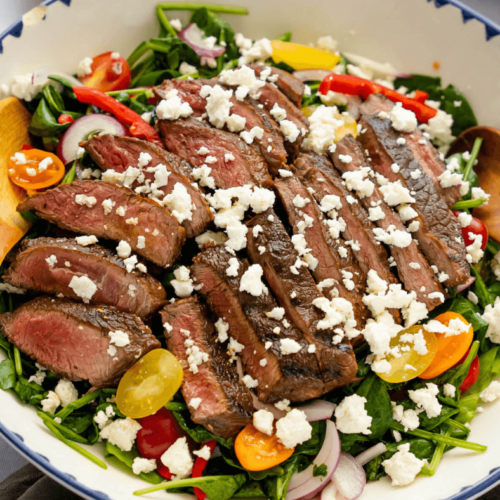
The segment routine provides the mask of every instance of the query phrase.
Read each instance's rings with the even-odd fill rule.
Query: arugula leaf
[[[0,389],[4,390],[8,390],[14,387],[16,383],[16,374],[14,362],[10,359],[6,359],[0,363]]]
[[[314,463],[313,472],[313,477],[326,477],[328,473],[328,469],[327,465],[323,463],[324,464],[322,464],[318,466]]]

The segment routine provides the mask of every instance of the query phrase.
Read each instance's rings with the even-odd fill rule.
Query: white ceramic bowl
[[[249,17],[229,16],[229,20],[234,29],[254,38],[265,37],[271,38],[291,29],[294,41],[308,43],[328,34],[339,40],[341,50],[361,54],[382,62],[390,62],[401,71],[441,75],[445,83],[452,82],[466,94],[474,109],[480,124],[500,127],[500,35],[500,28],[455,0],[281,0],[211,0],[210,3],[242,5],[250,9]],[[74,73],[81,58],[110,50],[128,55],[139,42],[157,34],[158,27],[154,12],[156,0],[45,0],[45,20],[36,24],[19,21],[0,37],[0,83],[8,83],[14,75],[27,73],[43,65]],[[19,403],[11,393],[0,391],[0,434],[30,461],[58,481],[85,498],[95,500],[133,500],[132,492],[147,485],[139,479],[110,466],[106,472],[85,459],[50,435],[32,408]],[[410,487],[392,488],[387,478],[367,486],[361,499],[408,500],[461,500],[477,498],[500,481],[500,434],[496,428],[500,415],[500,403],[493,403],[474,419],[470,440],[489,445],[488,451],[480,455],[460,449],[447,453],[434,478],[419,477]],[[144,498],[186,498],[182,496],[158,492]],[[436,60],[441,63],[440,72],[432,69]],[[102,455],[98,445],[93,452]]]

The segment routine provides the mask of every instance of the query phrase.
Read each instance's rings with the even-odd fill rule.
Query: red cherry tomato
[[[198,457],[195,462],[193,467],[192,478],[202,477],[202,474],[207,465],[208,461],[200,457]],[[201,489],[194,487],[193,489],[196,496],[198,500],[204,500],[207,496]],[[216,446],[216,440],[209,440],[201,445],[200,449],[207,445],[210,449],[211,454]]]
[[[128,63],[123,57],[112,58],[113,52],[106,52],[93,58],[93,62],[91,66],[92,73],[78,78],[86,87],[94,88],[106,92],[120,90],[124,90],[129,87],[131,79],[131,71]]]
[[[488,239],[488,232],[487,228],[483,222],[477,218],[473,217],[470,225],[462,228],[462,233],[464,241],[466,246],[469,246],[475,242],[469,237],[469,233],[476,235],[480,234],[482,237],[482,243],[481,248],[483,251],[486,247]],[[454,215],[458,217],[461,212],[459,211],[453,211]]]
[[[478,378],[480,368],[479,357],[476,355],[469,368],[468,374],[464,380],[459,388],[462,394],[466,392],[474,385]],[[469,353],[470,348],[465,354],[461,360],[455,366],[462,364],[466,359]]]
[[[144,458],[151,459],[160,459],[163,454],[181,435],[177,428],[177,423],[174,416],[164,408],[160,408],[155,414],[142,418],[138,420],[142,427],[137,436],[137,444],[139,451]]]
[[[168,480],[170,480],[172,476],[172,475],[168,468],[158,459],[157,462],[157,472],[164,478]]]

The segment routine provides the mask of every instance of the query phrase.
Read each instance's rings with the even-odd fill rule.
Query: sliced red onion
[[[363,466],[374,458],[386,452],[388,447],[383,443],[379,443],[366,450],[355,457],[356,462],[360,465]]]
[[[334,483],[332,481],[322,490],[320,500],[343,500],[343,498],[337,490]]]
[[[467,281],[467,282],[458,286],[457,287],[457,292],[459,293],[463,291],[473,284],[476,280],[476,277],[471,276]]]
[[[309,422],[313,422],[321,420],[329,420],[332,416],[335,409],[337,405],[323,400],[316,400],[312,402],[312,403],[302,407],[299,409],[305,413]]]
[[[397,70],[389,63],[380,63],[369,58],[364,57],[356,54],[350,53],[343,53],[347,60],[357,66],[363,66],[370,69],[376,74],[383,76],[388,76],[406,78],[411,78],[411,75],[401,72]]]
[[[313,69],[308,70],[302,70],[294,71],[293,74],[296,78],[303,82],[312,81],[321,81],[327,76],[333,72],[329,70]]]
[[[311,499],[325,488],[336,471],[339,462],[341,449],[339,436],[335,425],[332,421],[328,420],[326,424],[326,432],[323,446],[311,465],[302,472],[294,474],[289,484],[286,500]],[[314,465],[319,466],[323,464],[327,466],[327,477],[314,477],[313,474]]]
[[[269,404],[263,403],[259,400],[258,399],[256,395],[252,392],[253,405],[255,410],[259,410],[264,409],[272,413],[276,421],[286,416],[286,412],[277,408],[273,404]]]
[[[57,153],[61,160],[66,164],[76,159],[79,148],[79,143],[85,140],[87,136],[93,132],[98,132],[99,135],[108,134],[122,136],[127,135],[127,130],[119,121],[112,117],[104,114],[90,114],[76,120],[66,131],[59,144]]]
[[[352,456],[345,453],[342,453],[336,470],[332,480],[338,492],[347,500],[356,500],[362,493],[366,484],[366,477],[364,469],[361,466]]]
[[[71,75],[66,73],[55,70],[51,70],[47,67],[41,67],[36,69],[32,76],[32,85],[46,85],[49,75],[53,75],[62,77],[71,82],[75,86],[84,86],[78,79]]]
[[[215,58],[223,54],[226,50],[223,46],[215,45],[211,49],[207,47],[203,38],[203,33],[195,23],[192,23],[178,33],[178,37],[187,43],[196,53],[199,57]]]

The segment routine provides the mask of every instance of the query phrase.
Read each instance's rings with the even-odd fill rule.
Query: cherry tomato
[[[177,428],[176,418],[166,408],[160,408],[155,414],[142,418],[138,420],[142,427],[137,434],[137,444],[139,451],[144,458],[151,459],[160,459],[163,454],[181,435]]]
[[[462,228],[462,233],[465,245],[469,246],[475,242],[469,237],[469,233],[476,235],[480,234],[482,236],[482,240],[481,249],[483,250],[486,248],[488,239],[488,232],[487,228],[483,222],[477,218],[473,217],[470,225]],[[453,211],[454,215],[458,217],[461,212],[459,211]]]
[[[179,388],[183,379],[183,370],[181,364],[169,351],[162,349],[157,349],[148,353],[126,372],[119,383],[116,400],[118,407],[123,414],[132,418],[142,418],[153,414],[170,401]]]
[[[204,458],[198,457],[194,464],[192,475],[193,478],[202,477],[202,474],[209,460],[205,460]],[[198,500],[204,500],[207,496],[200,488],[194,487],[193,490]],[[210,453],[212,453],[217,443],[215,440],[209,440],[201,445],[200,449],[207,445],[210,449]]]
[[[426,371],[419,376],[423,379],[430,379],[440,375],[453,366],[461,359],[470,347],[473,340],[473,328],[464,317],[457,313],[453,312],[447,312],[436,317],[435,319],[447,326],[451,320],[458,319],[469,326],[469,330],[458,335],[453,335],[446,337],[446,333],[436,333],[438,344],[438,349],[434,359]]]
[[[294,448],[290,449],[286,448],[281,442],[279,442],[277,436],[269,436],[259,431],[252,425],[247,425],[238,435],[235,442],[235,453],[240,463],[246,470],[253,471],[259,471],[268,469],[285,461],[293,454]]]
[[[16,153],[17,156],[12,156],[9,160],[8,174],[11,181],[26,190],[32,191],[48,187],[57,183],[63,178],[65,171],[65,167],[59,158],[54,154],[38,149],[23,149],[21,153]]]
[[[479,361],[479,357],[476,355],[469,368],[468,374],[467,375],[462,383],[459,388],[462,394],[466,392],[474,385],[478,378],[479,374],[480,365]],[[462,364],[466,359],[469,354],[470,348],[465,354],[461,360],[455,366]]]
[[[168,480],[172,479],[172,475],[168,467],[165,466],[161,461],[162,460],[157,460],[157,472],[164,478]]]
[[[273,40],[271,43],[273,50],[272,58],[276,63],[283,62],[287,64],[296,70],[313,69],[322,69],[331,70],[340,62],[340,57],[332,53],[300,44]]]
[[[398,383],[408,381],[417,377],[426,370],[433,360],[436,354],[438,346],[438,342],[434,333],[428,331],[421,325],[416,325],[400,331],[390,342],[390,348],[399,347],[400,358],[389,354],[385,359],[391,364],[391,371],[388,373],[376,373],[385,381],[391,383]],[[421,333],[425,341],[426,354],[419,354],[420,346],[414,342],[402,341],[402,336],[408,334],[412,336]]]
[[[131,79],[131,71],[128,63],[123,57],[112,58],[113,52],[106,52],[93,58],[93,62],[91,66],[92,73],[78,78],[86,87],[95,88],[105,92],[120,90],[124,90],[129,87]]]

